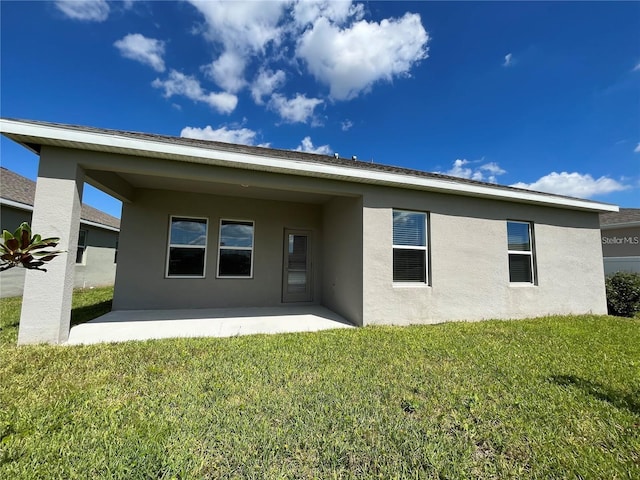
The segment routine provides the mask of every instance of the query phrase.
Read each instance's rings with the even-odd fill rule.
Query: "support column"
[[[19,327],[18,344],[49,343],[56,344],[65,342],[69,335],[72,296],[74,281],[75,259],[78,238],[84,177],[84,171],[74,160],[65,157],[66,150],[43,146],[41,151],[31,228],[33,232],[45,237],[60,237],[60,242],[57,249],[67,251],[45,264],[46,272],[31,270],[26,270],[22,308]]]

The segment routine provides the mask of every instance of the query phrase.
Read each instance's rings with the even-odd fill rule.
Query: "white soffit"
[[[282,158],[268,155],[269,149],[265,149],[265,155],[227,151],[204,146],[168,142],[163,140],[134,138],[115,132],[98,132],[60,125],[49,125],[17,120],[0,119],[0,132],[18,142],[60,146],[115,153],[135,154],[147,157],[169,158],[175,160],[239,168],[343,180],[361,183],[367,183],[480,197],[580,210],[599,212],[615,212],[620,211],[616,205],[551,195],[532,191],[506,190],[486,185],[479,185],[445,179],[424,177],[398,172],[385,172],[376,170]]]

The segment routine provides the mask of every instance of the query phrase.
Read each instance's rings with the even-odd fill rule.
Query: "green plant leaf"
[[[13,238],[20,239],[22,235],[23,227],[24,223],[17,228],[13,234]]]

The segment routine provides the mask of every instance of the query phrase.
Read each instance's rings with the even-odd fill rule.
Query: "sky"
[[[640,207],[640,2],[430,2],[284,1],[92,1],[18,2],[0,1],[0,116],[205,139],[319,153],[463,177],[617,204],[623,207]],[[37,176],[38,157],[3,137],[0,144],[0,164],[34,180]],[[86,186],[83,201],[119,218],[120,202]]]

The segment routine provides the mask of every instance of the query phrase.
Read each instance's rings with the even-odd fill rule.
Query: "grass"
[[[270,336],[252,336],[223,339],[181,339],[72,347],[48,346],[13,347],[16,300],[1,300],[0,366],[0,478],[258,478],[640,478],[640,320],[601,316],[556,317],[510,322],[450,323],[433,326],[381,327]],[[92,307],[77,297],[75,305],[83,313]],[[108,301],[96,294],[95,303]]]
[[[72,308],[71,325],[75,325],[80,324],[109,312],[111,309],[113,293],[113,287],[101,287],[103,288],[81,289],[75,290],[72,299]],[[0,298],[0,347],[15,345],[17,338],[22,297]]]

